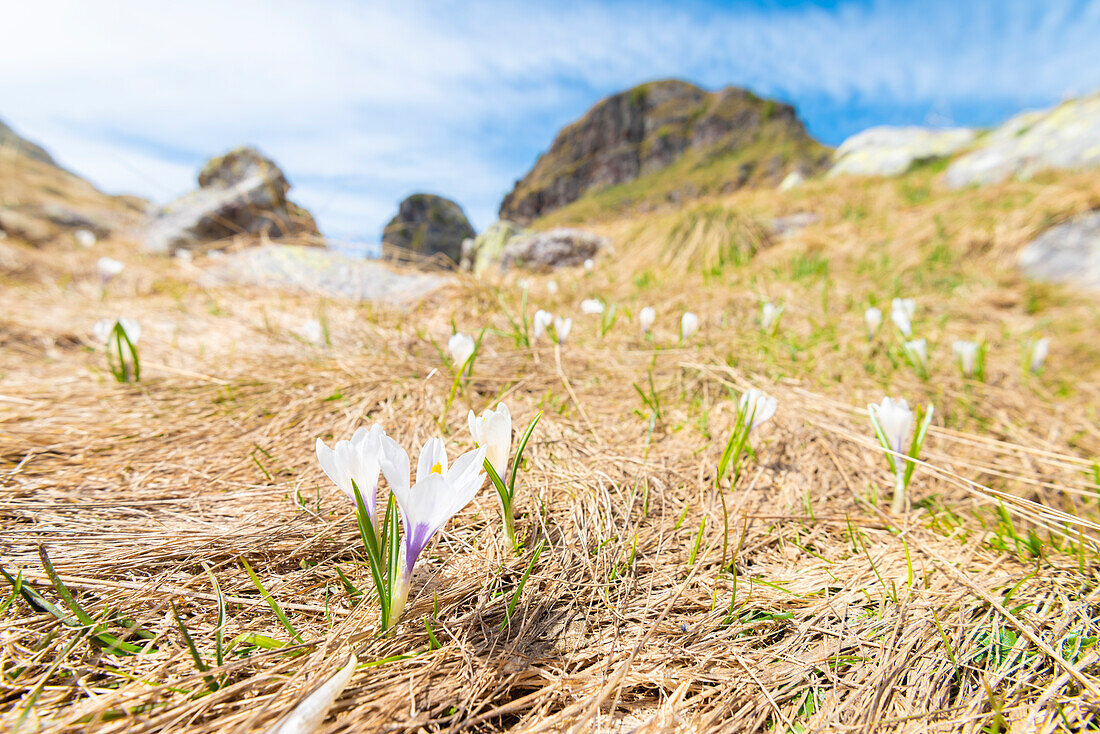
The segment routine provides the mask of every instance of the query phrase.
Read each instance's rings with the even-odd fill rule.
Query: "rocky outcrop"
[[[1027,177],[1042,169],[1066,169],[1100,166],[1100,93],[1091,96],[1066,102],[1050,110],[1025,112],[1010,119],[981,139],[979,147],[954,161],[947,170],[944,181],[951,187],[998,182],[1013,176]]]
[[[20,155],[26,158],[48,164],[52,166],[57,166],[57,164],[47,151],[40,146],[20,136],[0,119],[0,153],[9,152]]]
[[[501,270],[511,267],[522,267],[536,270],[570,266],[577,266],[594,257],[601,251],[610,247],[610,241],[605,238],[583,230],[560,228],[542,232],[536,232],[514,237],[508,240],[500,259]]]
[[[462,244],[465,239],[474,237],[476,233],[459,205],[453,201],[440,196],[420,193],[410,196],[401,202],[398,213],[386,226],[382,234],[383,257],[397,257],[401,251],[408,251],[424,257],[441,254],[457,265],[461,259]]]
[[[645,84],[602,100],[579,120],[562,129],[549,149],[503,201],[499,217],[526,224],[591,192],[662,171],[689,155],[693,166],[700,166],[731,155],[727,184],[735,186],[764,181],[776,186],[792,168],[810,172],[821,168],[826,159],[825,150],[808,136],[791,105],[760,98],[747,90],[731,87],[712,93],[683,81],[662,81]]]
[[[200,188],[174,200],[155,211],[146,227],[142,241],[148,251],[170,254],[180,250],[190,250],[215,242],[238,236],[263,234],[273,238],[293,235],[310,244],[322,244],[315,222],[309,212],[287,200],[290,185],[284,174],[275,163],[254,148],[241,147],[207,162],[197,178]]]
[[[136,198],[110,196],[99,191],[91,183],[60,167],[42,147],[21,137],[9,127],[0,123],[0,206],[0,233],[35,246],[42,246],[54,243],[73,244],[75,232],[86,230],[98,238],[108,237],[116,231],[129,229],[135,225],[144,210],[145,202]]]
[[[1069,221],[1047,229],[1022,250],[1019,257],[1019,265],[1028,276],[1040,280],[1074,284],[1090,289],[1100,291],[1100,210],[1081,215]]]
[[[527,231],[512,222],[505,220],[499,220],[474,238],[468,238],[462,242],[462,259],[460,265],[462,269],[470,271],[479,276],[489,269],[492,265],[500,260],[507,244],[514,237],[527,234]]]
[[[327,249],[279,244],[269,244],[235,252],[221,258],[205,277],[211,283],[232,282],[284,290],[304,292],[345,299],[377,302],[401,306],[412,304],[448,282],[447,278],[435,274],[396,272],[380,262],[345,256]]]
[[[935,129],[919,127],[899,127],[881,126],[867,129],[845,140],[834,152],[834,163],[828,173],[829,177],[847,174],[860,175],[891,176],[903,174],[920,161],[946,157],[969,145],[975,139],[975,132],[969,128]]]
[[[770,223],[769,230],[774,237],[783,238],[809,226],[820,223],[822,219],[821,215],[815,212],[798,212],[796,213],[772,219]]]

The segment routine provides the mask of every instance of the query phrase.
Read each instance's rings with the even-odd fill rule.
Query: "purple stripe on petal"
[[[430,525],[422,523],[417,523],[413,527],[410,533],[406,527],[405,547],[406,555],[406,578],[410,578],[416,561],[419,555],[427,545],[434,533],[434,529]]]

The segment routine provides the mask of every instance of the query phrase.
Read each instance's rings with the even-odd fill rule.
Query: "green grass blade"
[[[358,588],[354,586],[342,571],[337,564],[335,567],[336,572],[348,594],[354,598],[358,598],[362,596],[362,592]]]
[[[540,410],[534,417],[518,442],[508,485],[510,492],[510,496],[514,496],[515,484],[520,463],[525,450],[532,434],[543,414]]]
[[[425,618],[424,623],[425,629],[429,637],[429,650],[433,650],[441,648],[442,646],[435,635],[431,624],[427,618]]]
[[[386,558],[387,562],[387,615],[390,613],[390,597],[399,574],[400,552],[400,541],[398,511],[395,497],[391,494],[388,502],[385,522],[387,526],[386,534],[387,538]],[[391,619],[387,616],[384,627],[388,628],[396,623],[397,619]]]
[[[918,407],[918,413],[917,417],[919,428],[910,447],[909,456],[914,459],[918,458],[925,439],[930,427],[934,413],[934,406],[928,405],[923,412]],[[917,465],[911,461],[907,461],[904,476],[904,483],[907,488]]]
[[[302,637],[295,629],[273,596],[266,590],[258,577],[252,569],[244,557],[240,559],[242,565],[248,574],[264,600],[272,610],[281,623],[291,636],[295,640],[299,643],[304,643]]]
[[[22,583],[22,577],[21,570],[18,570],[16,579],[12,583],[12,592],[4,603],[0,607],[0,614],[2,614],[13,604],[15,600],[20,594]]]
[[[483,462],[483,466],[491,482],[498,493],[506,512],[510,512],[512,499],[510,492],[487,457]]]
[[[62,600],[76,616],[81,623],[90,627],[96,623],[75,600],[54,569],[43,546],[39,546],[38,551],[43,567],[59,596]]]
[[[892,474],[897,476],[897,468],[896,459],[889,441],[880,423],[874,406],[870,406],[869,411],[870,419],[880,444],[883,448]]]
[[[688,564],[689,567],[693,566],[701,543],[706,521],[706,516],[704,515],[701,520],[695,541],[689,557]]]
[[[216,578],[209,566],[203,564],[204,569],[210,579],[217,598],[217,624],[215,632],[215,657],[217,666],[220,667],[224,664],[224,648],[223,644],[224,626],[226,611],[226,603],[224,595]]]
[[[384,567],[378,538],[372,521],[368,513],[361,493],[356,483],[352,479],[352,485],[357,508],[357,520],[361,538],[366,553],[379,600],[382,621],[388,620],[389,602],[386,580],[383,574]]]
[[[539,545],[535,550],[529,563],[515,591],[509,604],[506,609],[506,614],[505,619],[500,628],[501,632],[508,626],[509,622],[527,581],[532,572],[533,568],[545,546],[545,541],[539,543]]]
[[[185,643],[196,666],[200,673],[204,673],[203,678],[209,690],[212,692],[216,691],[218,687],[217,683],[212,676],[205,675],[209,668],[204,661],[179,613],[173,600],[170,604],[174,617]]]

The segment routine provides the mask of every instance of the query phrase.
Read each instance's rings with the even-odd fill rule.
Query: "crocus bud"
[[[453,361],[456,367],[462,368],[473,353],[475,348],[474,339],[468,335],[458,332],[451,336],[448,342],[448,350]]]
[[[697,331],[699,327],[699,319],[693,312],[686,312],[682,315],[681,324],[681,336],[682,340],[686,341],[692,337]]]
[[[479,418],[471,409],[468,415],[468,425],[476,447],[485,447],[487,458],[499,477],[504,481],[509,458],[512,433],[512,422],[509,410],[505,403],[500,403],[496,410],[486,409]]]

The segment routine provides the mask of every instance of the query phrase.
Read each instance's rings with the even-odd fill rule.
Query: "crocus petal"
[[[1050,340],[1049,336],[1033,341],[1030,358],[1030,370],[1033,372],[1038,372],[1049,353]]]
[[[571,330],[572,324],[571,318],[567,318],[563,319],[558,317],[554,319],[554,326],[556,335],[559,342],[564,342],[568,336]]]
[[[404,448],[389,436],[383,436],[381,440],[382,450],[380,461],[382,471],[391,489],[395,494],[399,491],[407,491],[410,486],[410,458]]]
[[[746,418],[752,417],[750,430],[772,418],[776,412],[777,406],[777,400],[757,389],[753,388],[745,391],[742,395],[739,406]]]
[[[98,341],[103,342],[107,341],[114,326],[115,321],[108,319],[101,319],[94,324],[93,330],[94,334]]]
[[[454,483],[466,483],[472,481],[475,476],[481,472],[486,454],[486,447],[479,447],[478,449],[465,453],[456,459],[446,476],[448,481]]]
[[[655,321],[656,316],[655,309],[647,306],[642,309],[639,315],[639,322],[643,332],[648,332]]]
[[[872,335],[877,332],[881,325],[883,317],[880,309],[874,307],[870,307],[865,312],[864,316],[868,331]]]
[[[899,453],[906,453],[908,449],[903,444],[909,433],[913,414],[905,400],[886,397],[879,405],[868,406],[874,411],[880,425],[891,449]]]
[[[353,497],[350,485],[338,467],[335,451],[328,446],[318,437],[315,447],[317,457],[322,469],[332,482],[350,497]]]
[[[507,405],[501,403],[496,410],[486,409],[478,419],[471,410],[468,419],[471,434],[477,446],[486,446],[486,456],[499,476],[504,480],[509,457],[512,433],[512,421]]]
[[[451,336],[448,342],[448,350],[456,366],[460,367],[464,365],[473,353],[475,348],[475,343],[472,337],[459,332]]]
[[[587,315],[596,315],[601,314],[605,311],[603,303],[596,299],[584,299],[581,304],[581,312]]]
[[[544,335],[549,327],[553,324],[554,318],[549,312],[540,309],[535,312],[532,322],[533,337],[536,341]]]
[[[681,322],[681,338],[686,341],[698,330],[699,324],[699,319],[693,312],[686,312],[682,315]]]
[[[484,460],[485,450],[483,446],[458,458],[455,463],[456,471],[439,473],[429,472],[421,478],[419,471],[416,485],[410,488],[393,486],[393,492],[401,511],[405,525],[406,578],[413,569],[416,559],[435,533],[455,514],[471,501],[484,481],[484,475],[478,471]],[[430,440],[422,450],[422,457],[429,452],[436,458],[434,446],[429,449]]]
[[[141,335],[141,328],[137,321],[124,317],[120,317],[117,321],[122,327],[127,337],[132,344],[137,344]]]
[[[444,441],[440,438],[432,437],[422,446],[418,461],[416,478],[418,483],[424,480],[433,472],[433,468],[439,465],[439,474],[446,475],[448,470],[448,463]]]

